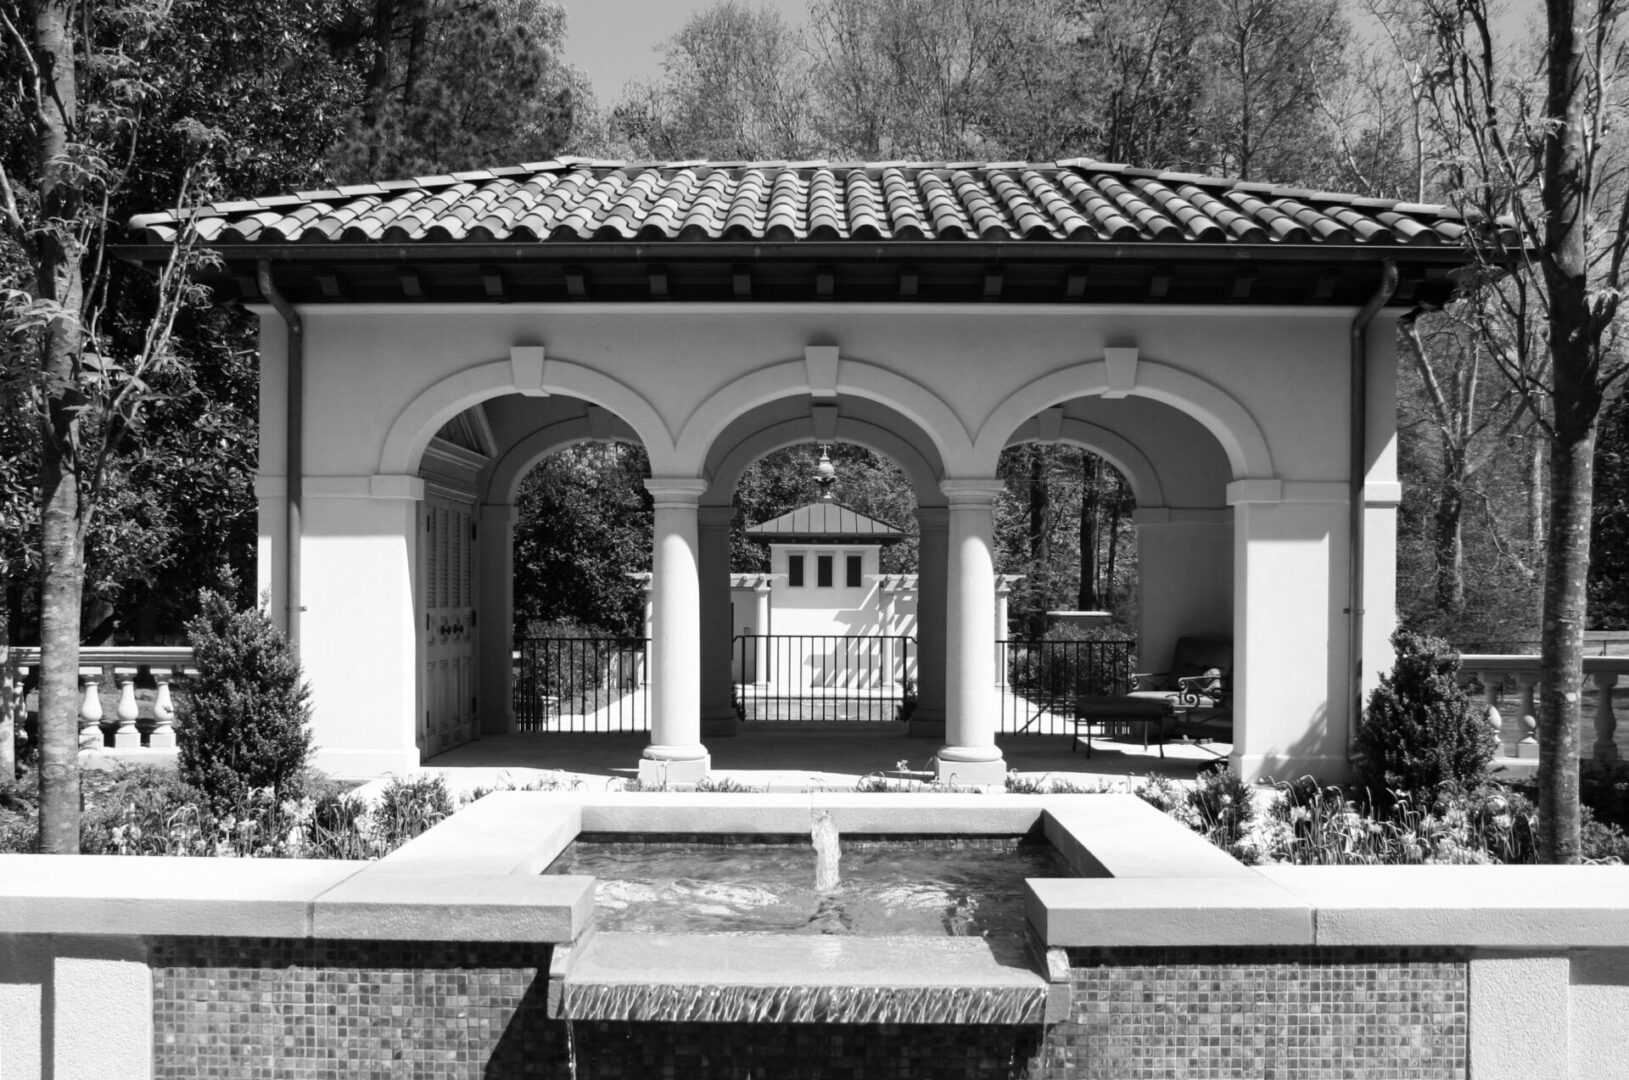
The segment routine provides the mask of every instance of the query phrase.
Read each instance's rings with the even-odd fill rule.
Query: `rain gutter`
[[[1353,756],[1358,725],[1362,716],[1363,679],[1364,520],[1366,509],[1365,487],[1367,472],[1367,449],[1368,327],[1395,292],[1399,278],[1396,260],[1386,259],[1382,265],[1380,283],[1353,319],[1350,330],[1349,473],[1349,513],[1348,532],[1349,566],[1347,666],[1350,680],[1347,734],[1347,757]]]
[[[274,284],[269,259],[257,261],[257,282],[261,292],[285,323],[286,401],[285,425],[286,439],[286,525],[284,596],[287,640],[297,659],[300,645],[301,583],[301,543],[303,532],[303,383],[304,349],[303,324],[300,315]]]

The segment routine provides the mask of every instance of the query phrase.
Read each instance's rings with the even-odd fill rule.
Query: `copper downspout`
[[[1364,518],[1366,509],[1365,488],[1367,468],[1367,327],[1394,294],[1400,277],[1395,260],[1386,259],[1382,267],[1381,280],[1376,290],[1355,316],[1350,331],[1349,486],[1349,590],[1348,623],[1349,721],[1347,731],[1347,758],[1352,758],[1363,707],[1363,672]]]
[[[287,515],[286,519],[284,600],[286,615],[286,634],[290,646],[298,659],[300,644],[301,583],[301,560],[303,473],[303,325],[299,314],[274,284],[269,260],[262,259],[257,262],[257,280],[260,291],[284,321],[286,328],[286,493]]]

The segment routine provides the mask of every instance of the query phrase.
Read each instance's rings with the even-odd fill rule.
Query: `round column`
[[[942,507],[919,507],[916,513],[919,525],[919,571],[917,580],[916,675],[917,707],[909,723],[908,734],[914,737],[943,739],[945,730],[945,665],[946,651],[945,622],[948,554],[948,511]]]
[[[640,761],[640,781],[652,785],[693,783],[707,776],[711,758],[700,740],[701,668],[698,502],[707,485],[704,480],[683,478],[655,478],[645,481],[654,501],[651,601],[650,681],[651,739]]]
[[[941,486],[949,500],[945,672],[946,741],[936,756],[936,770],[941,781],[962,785],[999,784],[1005,779],[1005,762],[995,740],[998,714],[994,674],[995,575],[993,561],[993,501],[1003,490],[1002,481],[991,479],[944,480]]]
[[[771,582],[766,578],[761,578],[755,588],[754,648],[752,680],[757,685],[766,685],[769,680],[768,652],[770,635],[772,631],[770,610]]]

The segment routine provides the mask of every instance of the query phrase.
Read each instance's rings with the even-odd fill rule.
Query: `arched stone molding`
[[[944,497],[939,487],[941,476],[937,464],[912,443],[895,432],[867,420],[839,416],[833,441],[859,445],[886,457],[898,465],[912,483],[920,506],[944,506]],[[752,462],[778,449],[811,441],[815,438],[810,418],[778,421],[740,438],[711,471],[709,489],[702,499],[702,505],[728,505],[741,476]]]
[[[513,504],[517,498],[521,484],[527,474],[548,454],[572,445],[595,441],[618,441],[638,444],[638,434],[618,417],[610,417],[609,430],[597,430],[588,416],[578,416],[554,422],[529,434],[503,453],[493,467],[486,488],[484,501],[497,504]]]
[[[923,385],[871,363],[844,357],[838,363],[835,395],[864,398],[898,411],[928,435],[946,472],[966,473],[973,459],[973,447],[967,426],[948,404]],[[683,426],[676,441],[675,471],[700,475],[711,448],[732,422],[755,409],[778,399],[813,394],[807,361],[799,360],[773,364],[744,375],[717,391],[697,408]]]
[[[1080,446],[1097,454],[1115,467],[1128,482],[1139,507],[1165,506],[1164,492],[1156,469],[1140,448],[1116,432],[1088,422],[1065,416],[1062,420],[1055,440],[1043,438],[1038,420],[1032,417],[1018,428],[1007,441],[1007,447],[1029,442],[1060,442]]]
[[[656,468],[674,459],[673,437],[655,408],[632,388],[600,372],[573,362],[549,358],[543,366],[543,376],[538,386],[518,387],[515,376],[516,366],[511,360],[483,362],[446,377],[420,393],[396,418],[383,444],[379,474],[415,474],[424,450],[437,429],[459,413],[482,400],[514,393],[545,393],[577,397],[603,407],[621,418],[635,433]]]
[[[1045,409],[1075,398],[1111,393],[1137,395],[1164,403],[1194,418],[1215,436],[1226,454],[1234,478],[1272,477],[1276,475],[1265,435],[1246,408],[1222,388],[1191,373],[1154,359],[1140,358],[1135,367],[1135,383],[1129,386],[1113,384],[1106,360],[1089,361],[1059,370],[1030,382],[1000,403],[979,430],[973,450],[980,471],[993,472],[1000,453],[1020,427]]]

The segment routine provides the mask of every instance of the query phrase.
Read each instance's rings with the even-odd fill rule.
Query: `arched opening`
[[[537,396],[514,393],[488,397],[456,414],[429,439],[418,466],[424,489],[417,569],[420,683],[417,739],[422,756],[431,756],[482,735],[571,725],[561,718],[575,714],[577,726],[603,722],[612,704],[628,716],[630,726],[648,726],[641,696],[645,663],[639,623],[643,586],[625,576],[650,567],[650,509],[642,484],[649,472],[642,443],[624,420],[593,402],[566,395]]]
[[[706,635],[703,677],[703,730],[712,735],[734,734],[744,724],[826,723],[846,726],[908,722],[913,733],[936,737],[943,731],[943,525],[935,534],[938,572],[922,581],[921,514],[943,513],[942,466],[933,442],[909,419],[879,402],[844,396],[819,400],[805,396],[777,399],[734,418],[707,453],[708,488],[701,501],[703,626]]]
[[[800,443],[763,454],[744,470],[734,493],[730,534],[731,698],[739,720],[749,724],[815,723],[890,724],[911,719],[920,675],[918,628],[919,529],[915,517],[920,498],[903,470],[886,457],[855,443]]]
[[[1118,695],[1152,686],[1132,682],[1131,672],[1168,672],[1178,643],[1184,639],[1231,640],[1234,610],[1232,519],[1225,492],[1233,470],[1227,451],[1202,423],[1174,407],[1150,398],[1091,395],[1062,400],[1018,427],[1000,458],[1008,493],[997,514],[1004,569],[1025,574],[1011,605],[1011,635],[1002,650],[1008,682],[1003,699],[1003,728],[1015,712],[1026,729],[1071,729],[1080,698]]]

